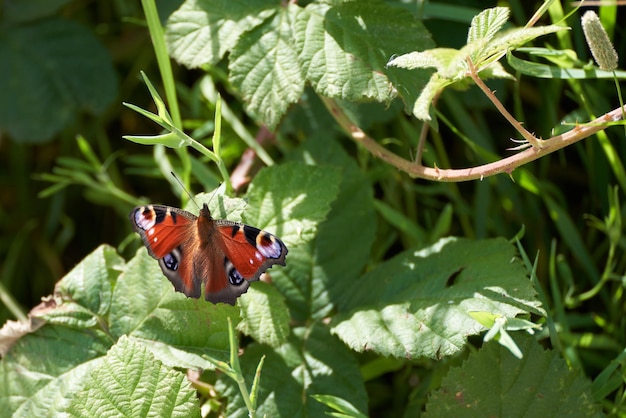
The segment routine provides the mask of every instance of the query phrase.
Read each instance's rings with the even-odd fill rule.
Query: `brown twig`
[[[479,179],[501,173],[511,174],[514,169],[579,141],[605,129],[612,123],[622,119],[622,108],[618,108],[586,124],[578,125],[566,133],[541,141],[541,147],[531,147],[512,156],[490,163],[476,167],[461,169],[444,169],[423,166],[419,161],[416,163],[403,158],[386,149],[364,133],[359,127],[352,122],[338,104],[331,99],[323,97],[322,100],[340,126],[349,134],[354,141],[360,144],[375,156],[414,177],[443,182],[458,182]]]

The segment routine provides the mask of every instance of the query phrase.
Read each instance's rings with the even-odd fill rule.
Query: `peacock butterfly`
[[[213,303],[224,302],[233,305],[238,297],[247,291],[251,281],[258,280],[262,273],[275,264],[285,265],[285,258],[288,251],[283,242],[274,235],[251,226],[226,220],[216,220],[212,218],[206,202],[200,211],[199,216],[178,208],[161,205],[151,205],[134,208],[129,216],[134,229],[141,237],[150,255],[158,261],[163,272],[177,290],[190,297],[200,298],[203,283],[205,299]]]

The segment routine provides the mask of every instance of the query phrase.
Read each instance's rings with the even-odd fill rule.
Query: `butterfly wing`
[[[159,260],[159,264],[163,272],[172,283],[176,290],[190,297],[199,298],[201,293],[201,284],[205,283],[205,299],[214,303],[222,302],[233,304],[239,296],[247,291],[250,281],[258,280],[261,274],[275,264],[285,265],[287,249],[283,242],[273,235],[253,227],[225,220],[213,220],[205,203],[198,217],[186,211],[172,207],[160,205],[152,205],[135,208],[129,215],[134,228],[140,235],[151,256]]]
[[[150,205],[135,208],[129,215],[135,231],[139,233],[150,255],[157,260],[164,274],[171,282],[177,291],[181,292],[190,297],[198,298],[201,293],[201,279],[194,274],[193,258],[197,250],[196,229],[196,223],[197,217],[191,213],[177,208],[161,205]]]
[[[268,233],[253,227],[225,220],[212,220],[207,205],[201,210],[198,222],[198,229],[201,242],[206,240],[207,252],[212,255],[200,269],[211,273],[202,277],[205,282],[205,299],[214,303],[218,302],[235,303],[236,298],[248,290],[250,281],[257,280],[265,270],[275,264],[285,265],[286,247],[279,239]]]
[[[283,242],[274,235],[251,226],[223,220],[217,220],[216,224],[222,238],[224,251],[225,255],[239,274],[245,279],[249,281],[258,280],[262,273],[275,264],[285,265],[285,258],[288,251]]]

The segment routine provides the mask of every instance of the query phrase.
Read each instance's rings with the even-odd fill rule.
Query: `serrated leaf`
[[[247,195],[248,205],[244,214],[244,222],[273,233],[280,237],[288,247],[310,241],[315,236],[318,225],[326,216],[330,208],[330,204],[337,197],[340,171],[334,167],[319,168],[295,163],[286,163],[279,166],[266,167],[260,171],[250,185]]]
[[[434,68],[439,72],[443,72],[447,71],[450,62],[458,55],[459,51],[455,49],[447,48],[437,48],[419,52],[416,51],[394,57],[386,65],[409,69],[426,68]]]
[[[200,417],[195,391],[183,374],[164,366],[142,345],[126,337],[122,337],[111,349],[101,363],[92,371],[84,386],[71,401],[68,412],[77,417],[112,416],[160,416],[183,417]]]
[[[251,344],[240,358],[241,366],[247,382],[251,382],[260,358],[266,355],[260,383],[257,415],[271,417],[279,416],[292,417],[300,417],[323,416],[328,408],[310,398],[311,395],[323,393],[344,399],[362,411],[367,411],[367,405],[365,388],[355,359],[342,343],[329,334],[327,327],[317,323],[310,328],[295,328],[287,343],[275,350],[263,345]],[[233,380],[220,375],[216,388],[229,398],[225,415],[229,417],[248,417],[248,411]]]
[[[469,44],[461,50],[465,54],[471,57],[473,62],[477,67],[480,70],[503,57],[509,50],[525,44],[541,36],[556,32],[562,30],[567,30],[570,28],[554,25],[544,26],[524,28],[517,28],[506,31],[499,34],[490,42],[484,46],[479,44],[473,43]]]
[[[293,4],[289,4],[282,8],[270,19],[246,33],[245,37],[241,39],[233,49],[229,69],[232,82],[239,89],[246,104],[246,108],[251,114],[259,117],[271,130],[275,127],[286,112],[288,107],[299,99],[304,89],[305,80],[298,62],[298,57],[294,47],[291,29],[292,22],[300,8]]]
[[[114,100],[116,93],[116,78],[109,55],[92,33],[84,27],[73,22],[57,18],[37,20],[29,24],[11,26],[3,25],[0,29],[0,55],[6,65],[0,65],[0,89],[3,93],[0,98],[0,128],[17,141],[35,143],[45,142],[71,122],[78,112],[84,111],[95,114],[101,113]]]
[[[55,298],[57,309],[47,310],[39,316],[50,322],[79,327],[92,327],[108,313],[111,302],[113,282],[117,279],[124,265],[124,261],[111,246],[103,245],[96,249],[71,270],[55,287]]]
[[[302,67],[307,79],[318,93],[325,96],[351,101],[358,100],[367,100],[388,101],[392,96],[392,91],[384,70],[385,64],[391,55],[406,52],[411,48],[419,47],[429,40],[425,32],[405,10],[390,7],[379,1],[347,2],[333,5],[321,3],[311,3],[298,15],[294,25],[294,33]]]
[[[505,7],[494,7],[483,11],[473,18],[468,32],[467,43],[479,41],[486,42],[490,41],[496,34],[502,28],[509,18],[510,12],[509,8]]]
[[[166,39],[171,56],[180,63],[192,68],[207,64],[215,64],[229,51],[237,44],[242,34],[258,25],[274,13],[277,6],[276,2],[269,0],[187,0],[169,18],[166,28]]]
[[[97,364],[98,356],[103,355],[110,346],[110,340],[103,332],[78,330],[56,325],[47,325],[21,338],[0,362],[0,403],[3,413],[14,413],[20,416],[46,416],[51,410],[60,411],[66,406],[72,391],[79,387],[84,375]]]
[[[596,417],[604,416],[591,395],[591,383],[578,371],[569,369],[566,363],[556,352],[545,350],[532,337],[517,333],[514,340],[524,353],[523,361],[516,358],[506,349],[494,342],[485,344],[479,351],[471,354],[461,367],[452,368],[442,382],[441,388],[430,395],[423,416],[440,418],[453,417],[499,416],[516,417],[563,417],[567,416]]]
[[[239,331],[254,338],[255,341],[275,347],[285,343],[287,337],[290,331],[289,325],[290,319],[289,311],[281,294],[272,286],[263,282],[259,282],[252,285],[246,294],[241,296],[238,303],[243,317],[238,328]]]
[[[475,241],[449,238],[421,251],[407,251],[380,265],[357,280],[359,286],[343,282],[345,290],[337,301],[342,312],[333,321],[333,330],[344,342],[357,351],[372,350],[383,355],[399,357],[423,357],[438,358],[456,353],[463,347],[468,336],[477,334],[485,329],[469,314],[474,311],[485,311],[511,318],[519,314],[535,313],[542,315],[543,311],[521,262],[515,256],[515,248],[502,239]]]
[[[305,143],[297,152],[295,158],[317,165],[309,168],[319,171],[326,171],[331,169],[341,169],[338,197],[332,204],[327,218],[319,227],[314,241],[306,245],[300,245],[290,248],[286,267],[272,274],[275,286],[286,296],[293,318],[302,321],[323,318],[332,310],[336,283],[339,279],[347,281],[358,278],[369,258],[376,228],[371,184],[355,163],[335,141],[324,137],[317,137]]]
[[[31,396],[27,397],[14,412],[13,416],[27,417],[58,416],[64,413],[68,407],[75,393],[79,390],[91,371],[101,363],[101,357],[81,364],[68,370],[67,372],[49,380],[43,376],[38,376],[43,382],[48,382],[38,390],[33,391]],[[18,377],[23,380],[23,375]],[[12,381],[11,385],[16,382]]]
[[[414,92],[397,87],[408,109],[420,120],[430,121],[431,106],[433,100],[444,87],[452,86],[463,88],[467,86],[469,80],[467,59],[469,58],[478,71],[481,78],[495,77],[500,78],[512,78],[497,61],[505,55],[509,49],[517,47],[540,36],[568,28],[554,25],[540,27],[518,28],[503,32],[498,32],[508,17],[508,8],[498,7],[486,10],[474,18],[468,36],[468,43],[460,50],[445,48],[430,49],[422,52],[416,51],[397,56],[388,62],[388,66],[420,70],[415,74],[420,77],[424,77],[422,69],[431,67],[436,69],[423,89],[419,90],[419,96]],[[393,85],[398,85],[395,80]]]
[[[225,191],[225,186],[221,186],[217,189],[208,193],[200,193],[195,196],[196,203],[190,201],[187,205],[185,209],[194,213],[197,215],[198,211],[196,204],[200,206],[205,203],[208,205],[212,216],[216,219],[225,219],[236,222],[242,222],[242,215],[248,205],[245,199],[239,198],[232,198],[223,194]]]

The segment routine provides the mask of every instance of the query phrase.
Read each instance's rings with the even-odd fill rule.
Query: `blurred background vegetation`
[[[126,101],[151,110],[153,103],[138,72],[144,71],[159,89],[159,74],[140,2],[115,1],[4,1],[0,6],[0,212],[0,269],[3,298],[14,298],[25,313],[53,290],[54,283],[100,243],[110,243],[129,256],[128,239],[132,231],[126,215],[141,195],[154,202],[178,205],[179,198],[163,175],[152,149],[123,140],[121,136],[159,134],[159,127],[121,104]],[[431,240],[417,241],[409,228],[416,228],[435,238],[446,234],[473,238],[523,235],[521,242],[531,258],[538,256],[538,277],[556,314],[569,329],[563,335],[579,350],[577,357],[591,375],[605,366],[607,351],[611,358],[624,347],[623,281],[626,264],[620,219],[626,183],[621,159],[626,153],[623,129],[616,127],[514,171],[512,177],[500,175],[480,181],[452,184],[414,180],[370,155],[347,139],[310,90],[283,120],[269,150],[277,156],[288,152],[296,143],[324,135],[340,141],[371,179],[379,205],[377,243],[372,253],[372,264],[410,246],[430,244]],[[613,80],[561,80],[520,77],[515,81],[492,81],[489,86],[528,130],[545,139],[564,129],[560,122],[583,122],[619,106]],[[485,151],[502,156],[511,155],[509,138],[519,137],[476,87],[463,92],[446,91],[438,101],[439,132],[431,132],[424,157],[427,165],[461,168],[485,163]],[[464,45],[471,18],[485,8],[503,4],[511,8],[514,25],[523,27],[542,2],[519,1],[476,1],[390,2],[422,16],[438,47],[458,48]],[[353,111],[361,127],[391,150],[408,158],[414,154],[421,124],[405,114],[399,101],[388,107],[379,104],[355,105]],[[201,95],[202,72],[173,66],[185,128],[196,138],[212,134],[214,106]],[[235,117],[255,136],[264,130],[243,112],[242,105],[227,81],[224,65],[206,68]],[[616,6],[599,11],[614,42],[623,69],[626,46],[624,11]],[[590,58],[576,13],[566,21],[573,31],[559,37],[552,35],[546,41],[562,48],[569,45],[583,61]],[[225,158],[233,171],[246,147],[228,123],[224,130]],[[194,159],[194,192],[214,186],[213,167],[196,155]],[[156,1],[163,21],[182,1]],[[596,285],[604,274],[610,280],[589,299],[575,297]],[[0,306],[0,322],[14,318],[3,302]],[[554,23],[546,13],[540,24]]]

